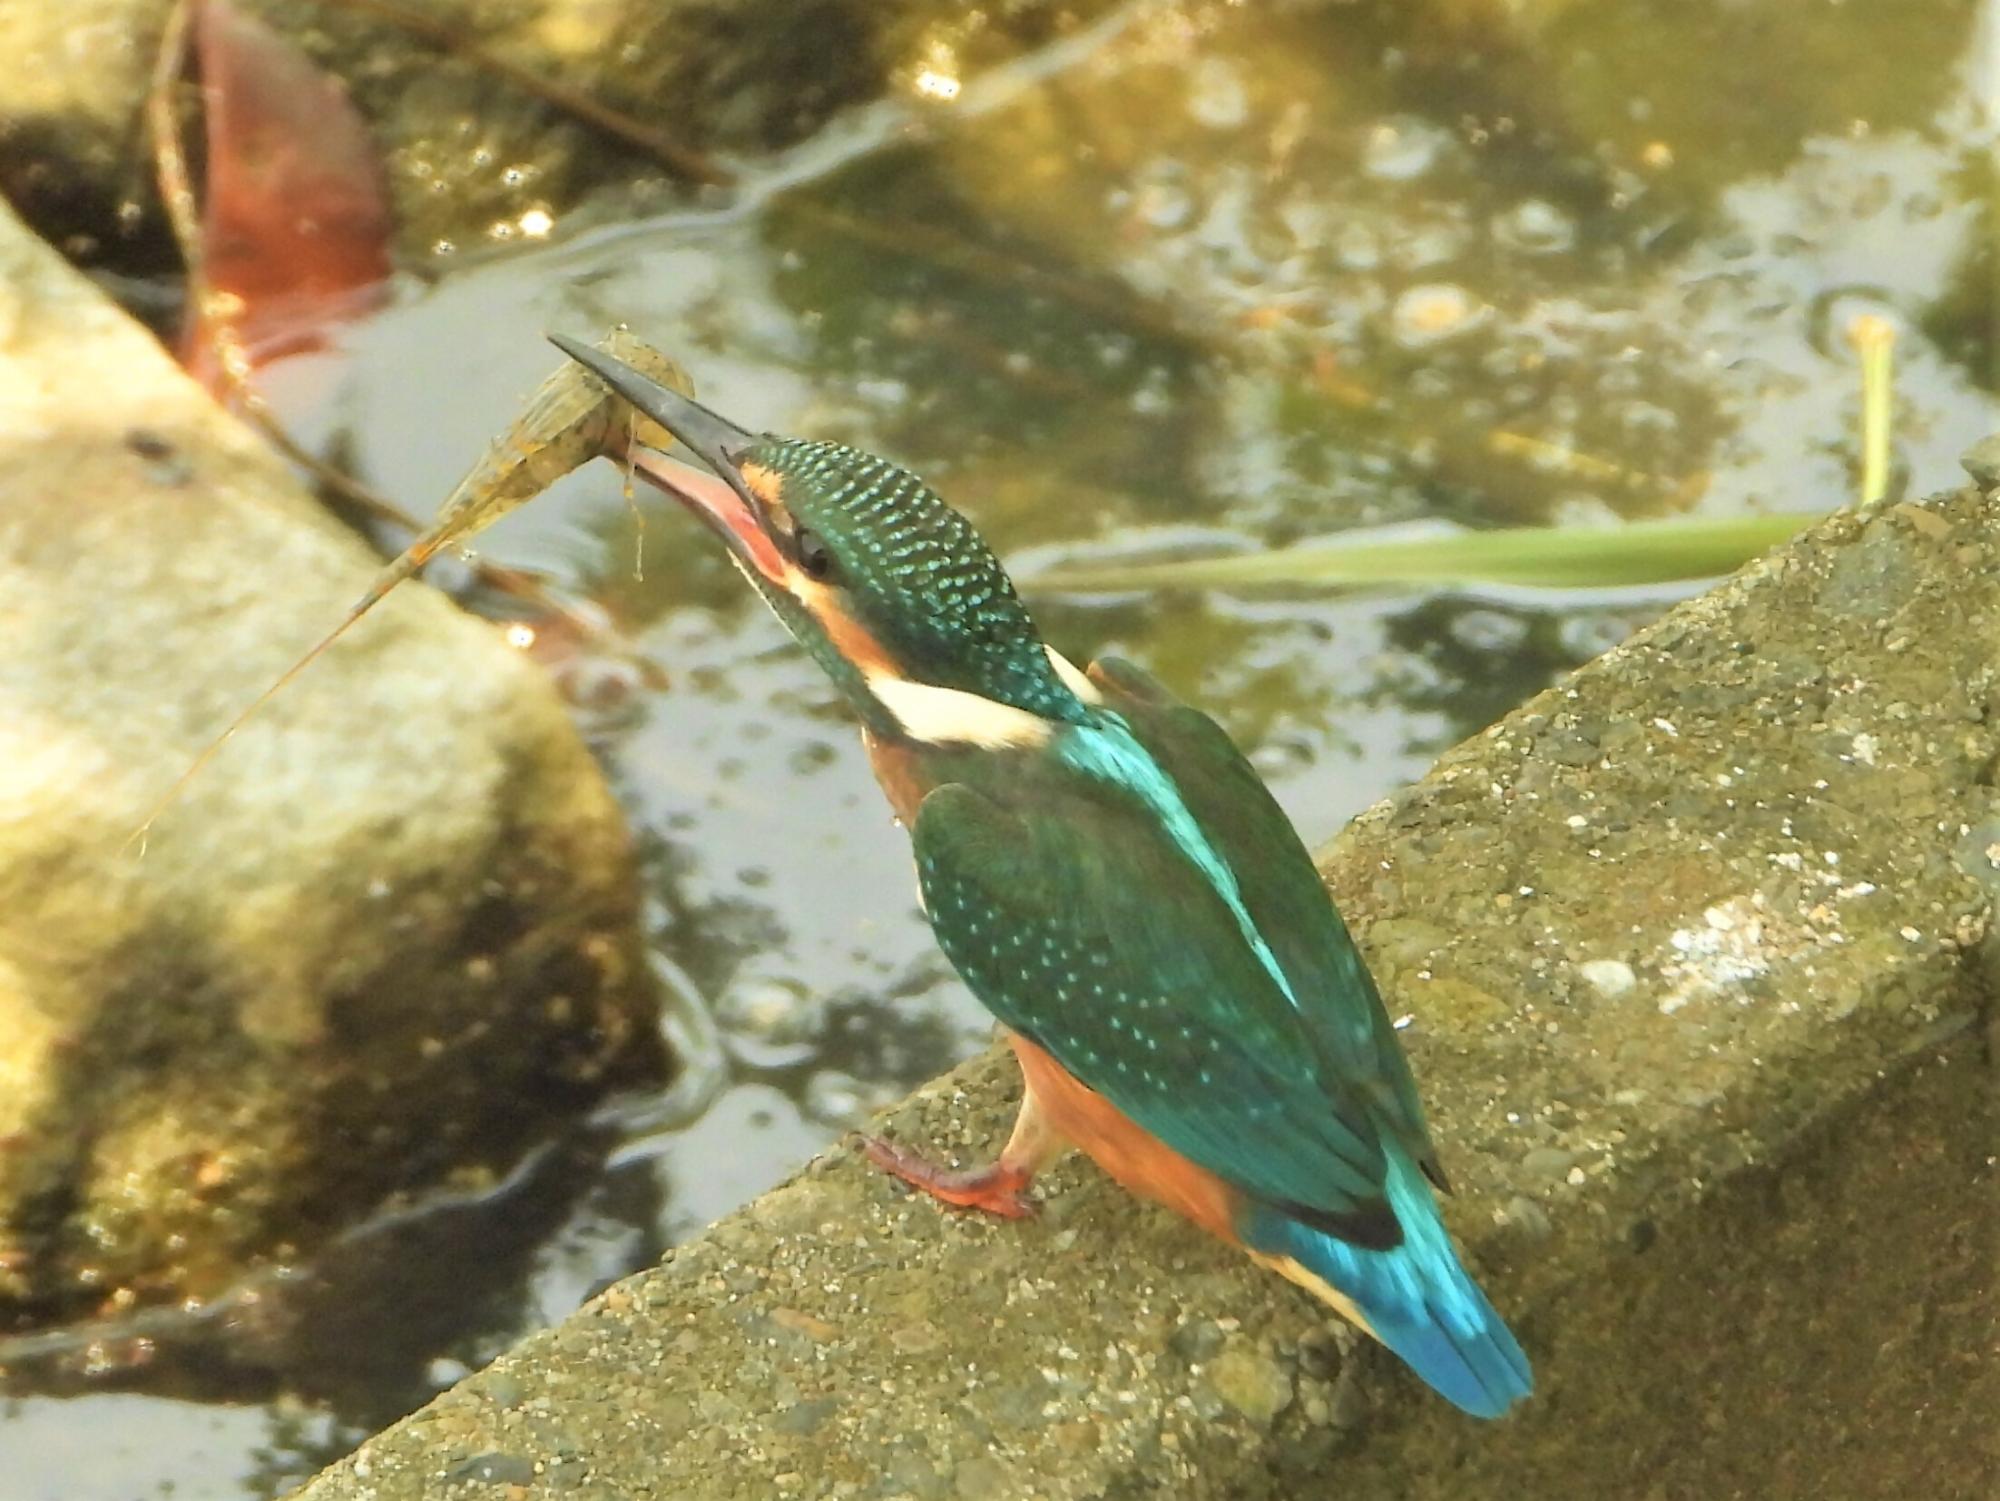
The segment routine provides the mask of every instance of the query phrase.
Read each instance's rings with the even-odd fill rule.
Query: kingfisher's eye
[[[833,557],[823,541],[814,532],[801,527],[795,534],[795,548],[801,569],[812,579],[823,580],[833,571]]]

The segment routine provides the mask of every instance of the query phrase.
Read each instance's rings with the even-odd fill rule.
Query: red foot
[[[1032,1179],[1028,1172],[996,1162],[980,1170],[954,1171],[938,1168],[917,1154],[878,1137],[862,1137],[863,1150],[873,1163],[943,1202],[957,1207],[978,1209],[1006,1219],[1022,1219],[1036,1214],[1037,1205],[1021,1193]]]

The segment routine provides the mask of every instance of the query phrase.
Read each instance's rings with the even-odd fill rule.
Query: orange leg
[[[876,1137],[863,1137],[863,1149],[874,1164],[950,1205],[979,1209],[1011,1220],[1031,1216],[1037,1206],[1023,1194],[1035,1175],[1070,1145],[1057,1133],[1031,1086],[1025,1088],[1022,1104],[1009,1140],[998,1159],[986,1167],[965,1171],[942,1169],[910,1150]]]

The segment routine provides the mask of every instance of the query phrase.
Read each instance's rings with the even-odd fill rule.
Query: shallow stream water
[[[1896,6],[1705,3],[1507,7],[1441,0],[1432,6],[1134,6],[998,73],[960,80],[948,47],[908,69],[908,91],[751,173],[746,186],[650,221],[557,225],[550,245],[484,256],[440,253],[441,278],[354,334],[331,403],[304,399],[325,369],[276,369],[274,395],[375,487],[426,515],[553,364],[542,330],[592,334],[619,320],[684,361],[711,405],[751,427],[848,440],[905,461],[971,516],[1024,581],[1051,561],[1279,542],[1387,522],[1615,524],[1634,515],[1821,509],[1851,497],[1857,474],[1859,366],[1844,334],[1862,312],[1897,328],[1896,486],[1916,494],[1957,482],[1956,454],[1993,428],[1991,13],[1967,0]],[[621,1101],[499,1191],[360,1234],[295,1279],[145,1338],[52,1346],[45,1390],[0,1408],[0,1497],[267,1496],[796,1167],[882,1105],[983,1044],[990,1024],[938,957],[916,907],[907,853],[828,687],[689,522],[647,497],[640,534],[616,473],[597,465],[495,528],[480,549],[606,611],[665,681],[593,649],[542,641],[642,840],[656,950],[692,1069],[666,1097]],[[1048,637],[1079,661],[1115,649],[1219,714],[1313,843],[1466,736],[1655,615],[1672,594],[1456,592],[1033,600]]]

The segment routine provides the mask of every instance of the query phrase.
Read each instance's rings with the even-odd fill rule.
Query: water
[[[1917,6],[1525,7],[1437,6],[1137,7],[994,76],[957,81],[941,63],[898,98],[761,170],[736,198],[465,267],[360,331],[340,398],[300,421],[413,511],[428,512],[551,365],[542,329],[591,334],[621,319],[686,363],[712,406],[753,427],[846,440],[900,457],[968,512],[1025,581],[1041,563],[1218,541],[1264,545],[1380,521],[1611,523],[1642,514],[1826,507],[1854,491],[1859,367],[1843,336],[1857,313],[1882,313],[1898,327],[1897,484],[1918,493],[1956,480],[1955,454],[1994,427],[1985,8],[1936,0]],[[668,1099],[622,1101],[504,1193],[359,1234],[303,1277],[205,1321],[15,1364],[36,1394],[0,1413],[7,1496],[265,1495],[789,1171],[880,1105],[983,1043],[989,1024],[938,959],[917,910],[907,854],[828,688],[690,523],[650,502],[642,582],[627,503],[610,470],[583,474],[496,528],[481,550],[601,603],[670,678],[659,688],[615,660],[567,654],[553,664],[641,836],[657,951],[695,1067]],[[1662,597],[1450,594],[1380,597],[1035,601],[1048,635],[1072,655],[1130,654],[1224,719],[1312,841],[1658,610]]]

